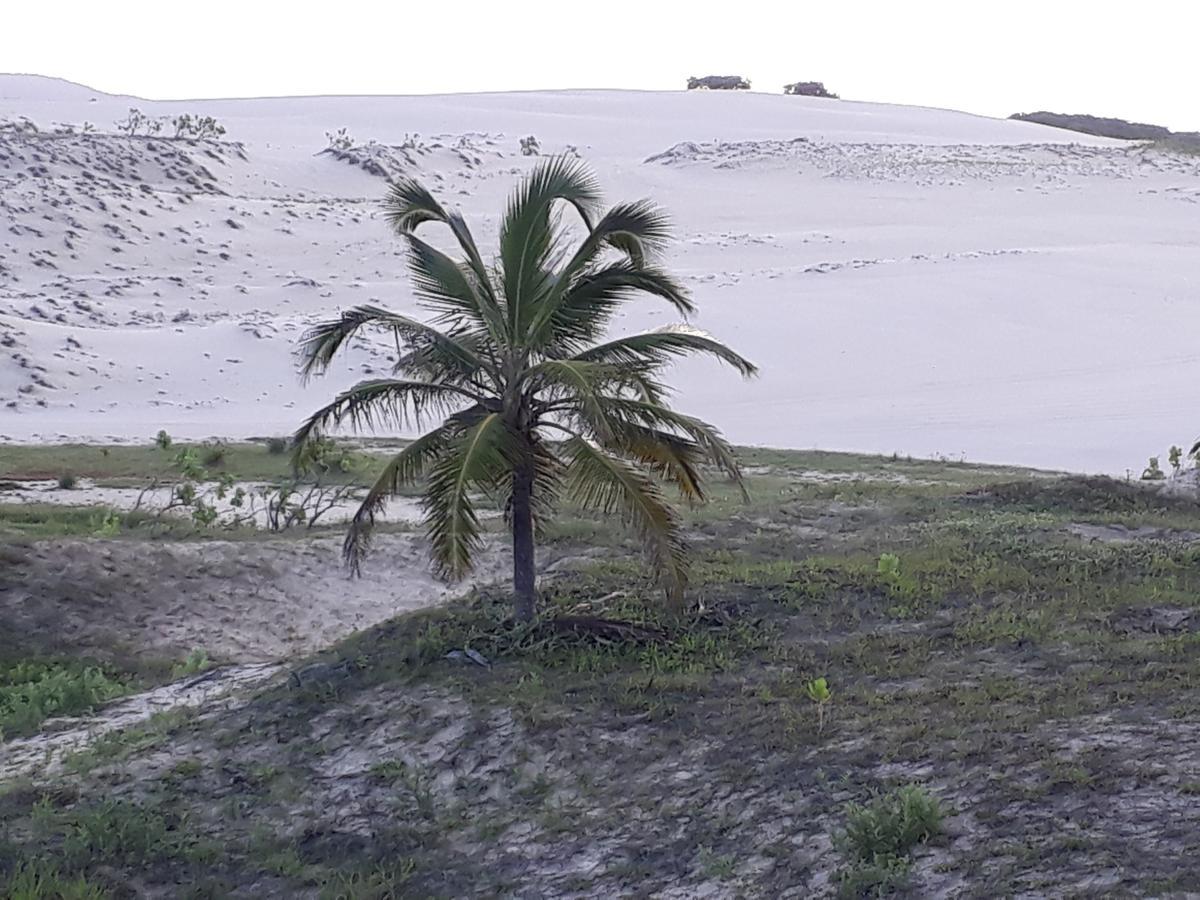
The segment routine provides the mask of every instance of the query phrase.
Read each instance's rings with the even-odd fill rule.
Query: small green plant
[[[912,849],[942,832],[943,813],[939,801],[918,785],[906,785],[886,794],[878,794],[865,804],[851,804],[846,810],[846,828],[840,839],[848,855],[861,862],[871,862],[883,858],[905,858]]]
[[[194,648],[184,661],[173,667],[172,674],[174,678],[181,678],[204,671],[212,666],[212,662],[203,648]]]
[[[705,846],[699,849],[698,861],[703,872],[708,877],[725,880],[733,877],[736,872],[736,857],[732,854],[718,854],[712,848]]]
[[[172,446],[172,439],[166,430],[160,430],[157,434],[155,440],[155,444],[159,449],[166,450]]]
[[[1175,475],[1179,474],[1182,465],[1183,455],[1183,451],[1181,447],[1173,445],[1169,448],[1168,458],[1169,462]]]
[[[116,510],[110,509],[100,517],[94,519],[93,524],[93,531],[96,536],[103,537],[115,537],[120,533],[122,522],[122,518]]]
[[[267,451],[270,455],[278,456],[287,453],[289,448],[289,439],[282,437],[272,437],[267,439],[266,445]]]
[[[938,799],[916,785],[907,785],[885,794],[876,794],[867,804],[851,804],[847,807],[845,830],[833,838],[846,860],[846,864],[838,873],[838,896],[843,898],[884,897],[904,886],[911,868],[910,853],[914,848],[941,833],[943,814]]]
[[[818,734],[822,734],[825,723],[825,710],[832,697],[826,677],[819,677],[806,683],[805,687],[807,695],[816,705],[818,716]]]
[[[77,477],[71,473],[63,473],[57,480],[57,485],[59,489],[66,490],[72,490],[76,488],[78,484]]]
[[[1165,473],[1160,469],[1159,457],[1151,457],[1146,468],[1141,475],[1141,480],[1148,481],[1156,481],[1165,479]]]

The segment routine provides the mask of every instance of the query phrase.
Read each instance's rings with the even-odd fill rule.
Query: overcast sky
[[[39,3],[2,0],[0,71],[54,75],[107,91],[161,99],[313,94],[391,94],[582,87],[679,89],[688,75],[743,74],[757,90],[776,92],[789,80],[820,80],[845,98],[954,108],[998,116],[1037,109],[1116,116],[1200,131],[1196,42],[1200,33],[1200,0],[1152,0],[1138,4],[1100,0],[794,0],[721,2],[658,0],[598,4],[559,0],[393,0],[389,2],[321,0],[208,0],[175,4],[157,0],[59,0]]]

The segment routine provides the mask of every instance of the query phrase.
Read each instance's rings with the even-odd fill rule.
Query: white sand
[[[534,133],[549,154],[573,145],[595,166],[611,199],[652,196],[673,211],[680,236],[668,262],[687,278],[703,311],[698,321],[762,365],[763,377],[750,384],[704,363],[677,372],[680,406],[717,422],[738,443],[847,449],[1119,472],[1194,436],[1195,416],[1176,399],[1200,375],[1194,335],[1200,322],[1200,162],[1034,125],[939,110],[742,93],[569,92],[421,97],[283,99],[154,103],[115,97],[53,80],[0,75],[0,120],[25,115],[41,125],[89,120],[104,130],[133,104],[150,114],[213,113],[228,127],[228,141],[210,146],[107,137],[29,139],[0,134],[0,440],[147,440],[161,427],[181,438],[284,434],[334,389],[386,369],[388,347],[365,344],[341,371],[305,391],[294,377],[291,352],[296,336],[312,319],[370,300],[413,311],[402,260],[375,209],[385,182],[349,162],[321,154],[326,132],[345,126],[361,144],[373,140],[398,147],[374,154],[386,168],[419,174],[466,213],[483,246],[492,246],[504,196],[533,161],[519,155],[518,138]],[[648,300],[620,321],[621,330],[666,324],[670,312]],[[397,149],[415,131],[425,152]]]

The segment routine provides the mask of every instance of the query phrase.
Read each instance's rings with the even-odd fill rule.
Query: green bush
[[[156,436],[155,443],[158,448],[164,450],[170,449],[172,445],[172,439],[166,430],[160,430]]]
[[[905,887],[911,867],[909,855],[913,848],[941,833],[943,814],[938,800],[919,786],[907,785],[886,794],[876,794],[867,804],[849,804],[846,813],[846,829],[834,838],[846,860],[846,864],[838,873],[837,895],[842,898],[886,897]]]
[[[0,673],[0,736],[28,733],[36,730],[45,719],[58,715],[76,715],[88,712],[99,704],[128,692],[128,686],[109,677],[99,667],[68,667],[38,663],[22,663]]]
[[[78,481],[75,475],[71,473],[63,473],[57,480],[57,485],[59,489],[66,490],[72,490],[77,487]]]
[[[267,439],[266,447],[269,454],[278,456],[287,453],[289,446],[289,439],[282,437],[272,437]]]
[[[860,859],[871,859],[882,854],[899,856],[908,854],[916,845],[925,842],[941,832],[943,814],[938,800],[918,785],[908,785],[883,795],[878,795],[865,805],[851,804],[847,811],[846,841]]]
[[[943,814],[938,799],[916,785],[908,785],[882,795],[876,795],[868,804],[850,804],[846,814],[846,828],[841,838],[847,854],[859,862],[874,862],[881,859],[905,857],[914,847],[941,833]]]

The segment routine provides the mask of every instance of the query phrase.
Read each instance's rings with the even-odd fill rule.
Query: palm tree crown
[[[435,316],[429,324],[373,306],[359,306],[306,332],[299,350],[304,377],[323,372],[350,338],[365,327],[390,331],[401,351],[391,377],[360,382],[314,413],[295,433],[294,450],[298,462],[312,443],[337,426],[406,428],[438,423],[394,456],[368,492],[351,523],[344,546],[347,561],[356,571],[368,549],[376,515],[400,488],[424,479],[425,522],[436,566],[446,578],[465,575],[482,540],[474,496],[482,492],[502,501],[513,535],[517,617],[528,620],[534,612],[534,534],[561,496],[609,513],[620,512],[639,533],[670,597],[680,598],[687,581],[687,558],[679,516],[659,484],[667,481],[688,501],[703,500],[702,466],[713,465],[740,483],[740,472],[731,448],[712,425],[670,409],[660,375],[676,356],[709,354],[750,377],[756,370],[751,363],[715,339],[685,325],[603,341],[617,307],[642,293],[661,298],[685,318],[695,310],[684,288],[655,262],[669,235],[667,217],[648,200],[620,203],[598,215],[600,196],[595,179],[577,159],[553,158],[535,167],[510,197],[500,227],[498,260],[486,266],[461,213],[444,208],[421,183],[407,179],[393,182],[383,206],[388,224],[406,243],[415,296]],[[415,235],[426,221],[447,225],[463,255],[457,261]],[[564,205],[574,208],[586,232],[573,249],[560,215]]]

